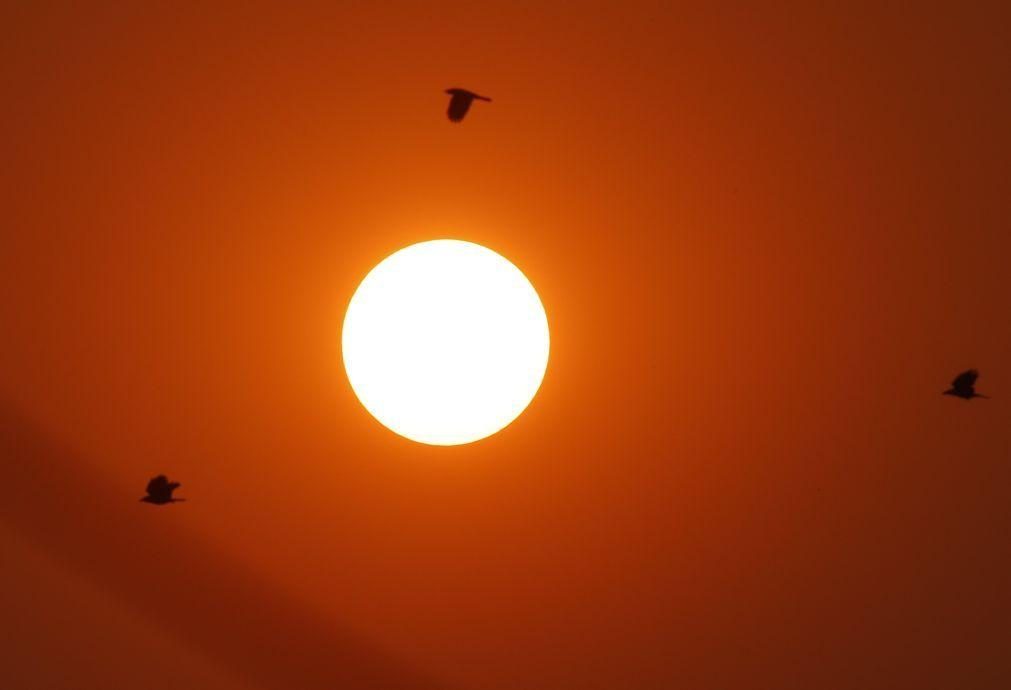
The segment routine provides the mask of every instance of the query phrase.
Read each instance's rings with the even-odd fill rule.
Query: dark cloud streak
[[[7,496],[0,504],[0,521],[37,544],[75,572],[113,593],[122,601],[254,687],[277,690],[327,688],[430,690],[446,687],[407,668],[254,575],[246,568],[215,550],[209,543],[155,514],[160,510],[107,490],[89,473],[86,459],[61,446],[7,405],[0,404],[0,478]]]

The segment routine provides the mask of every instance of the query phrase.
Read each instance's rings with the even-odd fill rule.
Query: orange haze
[[[705,4],[517,2],[245,2],[184,10],[165,3],[7,3],[0,12],[0,325],[0,623],[0,688],[125,688],[449,688],[487,690],[995,688],[1011,686],[1011,281],[1011,13],[999,4],[819,9],[820,3]],[[478,241],[516,262],[539,290],[552,326],[552,357],[542,390],[517,422],[489,440],[456,448],[424,447],[391,434],[359,407],[340,366],[339,327],[354,287],[376,262],[403,245],[440,236]],[[137,502],[147,478],[162,471],[179,480],[187,503],[158,508]],[[490,95],[458,126],[446,121],[443,89],[457,85]],[[938,395],[956,373],[975,365],[988,400],[965,402]]]

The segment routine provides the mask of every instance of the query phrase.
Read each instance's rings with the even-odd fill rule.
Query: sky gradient
[[[1011,254],[1011,11],[962,3],[816,8],[807,3],[695,5],[572,3],[236,3],[181,10],[172,4],[10,3],[1,10],[0,324],[0,468],[7,498],[0,503],[0,686],[16,688],[316,688],[349,687],[568,690],[751,688],[995,688],[1011,686],[1011,282],[1006,265]],[[510,259],[535,285],[548,314],[553,349],[542,389],[516,423],[483,442],[452,448],[422,446],[388,432],[358,404],[341,367],[340,323],[355,287],[378,261],[406,244],[445,236],[480,243]],[[148,478],[163,472],[180,481],[187,503],[159,508],[137,502]],[[459,85],[493,97],[456,126],[445,120],[446,88]],[[967,402],[940,396],[956,373],[977,366],[984,400]]]

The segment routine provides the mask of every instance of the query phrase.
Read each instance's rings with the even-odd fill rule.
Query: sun
[[[383,259],[362,281],[351,300],[344,319],[342,335],[343,363],[352,388],[364,407],[383,425],[408,439],[432,445],[460,445],[488,437],[506,427],[524,411],[540,387],[548,361],[550,342],[546,312],[532,284],[514,264],[488,248],[465,241],[442,239],[412,244]]]

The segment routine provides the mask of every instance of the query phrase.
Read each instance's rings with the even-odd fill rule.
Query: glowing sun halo
[[[364,407],[385,426],[404,437],[427,444],[452,445],[468,443],[492,435],[511,423],[527,407],[541,384],[549,355],[549,332],[545,311],[535,290],[522,272],[502,256],[480,245],[456,240],[434,240],[411,245],[388,256],[365,277],[353,296],[345,316],[342,335],[343,360],[351,386]]]

